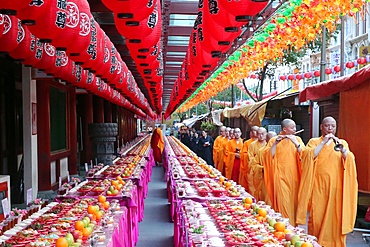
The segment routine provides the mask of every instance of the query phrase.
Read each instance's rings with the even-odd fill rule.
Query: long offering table
[[[273,209],[263,201],[257,201],[239,185],[234,181],[225,179],[219,171],[208,165],[174,137],[170,136],[165,141],[165,159],[168,199],[171,204],[171,216],[174,223],[174,246],[179,247],[199,247],[203,246],[226,247],[249,246],[319,246],[314,236],[307,235],[302,228],[292,226],[287,219]]]

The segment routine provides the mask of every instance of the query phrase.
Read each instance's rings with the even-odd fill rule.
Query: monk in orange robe
[[[246,190],[250,192],[248,184],[248,180],[247,176],[249,169],[249,162],[248,151],[249,145],[253,142],[257,140],[257,131],[259,127],[257,126],[252,126],[250,132],[250,139],[246,140],[243,145],[243,147],[241,153],[241,169],[238,181],[239,184],[243,186]]]
[[[262,170],[258,167],[257,166],[256,158],[258,151],[266,145],[266,138],[267,132],[265,128],[261,127],[257,129],[257,137],[258,139],[250,144],[248,149],[249,167],[248,173],[247,175],[248,181],[249,193],[253,196],[258,200],[262,200],[259,198],[257,198],[257,189],[255,186],[256,182],[263,177]]]
[[[281,124],[282,132],[276,137],[271,138],[263,152],[263,159],[266,187],[274,210],[282,214],[284,218],[289,218],[291,224],[295,227],[296,221],[296,214],[298,202],[298,191],[300,182],[301,164],[300,155],[305,146],[300,137],[294,135],[296,131],[296,125],[294,121],[290,119],[284,119]]]
[[[225,126],[221,126],[220,129],[220,135],[214,140],[213,149],[213,158],[214,164],[216,169],[220,170],[220,164],[222,161],[222,167],[223,165],[223,144],[226,134],[226,128]]]
[[[162,128],[158,126],[153,132],[151,139],[151,148],[153,149],[153,153],[154,159],[158,166],[158,163],[162,163],[162,155],[164,148],[164,143],[163,134],[161,129]]]
[[[253,171],[253,184],[255,189],[254,196],[255,197],[257,201],[264,201],[266,204],[271,205],[271,202],[269,197],[265,183],[264,176],[263,156],[263,152],[266,146],[266,145],[271,138],[277,135],[275,132],[271,131],[266,134],[266,141],[265,145],[258,150],[256,155],[254,159],[253,158],[253,163],[250,164],[251,168]],[[263,136],[260,136],[262,133],[259,135],[259,139]]]
[[[241,134],[241,130],[239,128],[235,128],[234,131],[234,139],[229,140],[228,144],[227,145],[227,161],[225,164],[225,173],[227,178],[237,182],[238,178],[239,178],[240,168],[240,152],[242,148],[243,144],[243,140],[240,138]]]
[[[229,127],[227,127],[226,130],[225,141],[224,139],[223,146],[223,164],[220,164],[220,170],[223,176],[224,175],[225,177],[225,165],[227,161],[227,146],[228,142],[232,139],[230,133],[231,133],[235,130],[233,130]]]
[[[346,235],[353,230],[356,217],[358,188],[355,159],[354,154],[350,151],[346,141],[335,136],[336,130],[336,122],[334,118],[329,117],[324,118],[320,127],[322,133],[321,137],[310,139],[302,155],[302,177],[299,192],[299,200],[296,224],[306,224],[307,209],[309,210],[308,233],[317,237],[320,245],[327,247],[342,247],[346,246]],[[336,143],[342,145],[339,145],[338,151],[333,150]]]

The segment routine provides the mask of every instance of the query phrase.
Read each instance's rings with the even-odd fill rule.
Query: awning
[[[208,113],[204,114],[198,116],[195,116],[191,118],[183,120],[182,123],[186,126],[190,128],[199,120],[200,120],[208,116],[210,114]]]
[[[330,96],[339,92],[346,91],[357,86],[358,85],[365,82],[370,81],[370,65],[367,66],[352,74],[318,84],[306,87],[303,91],[300,92],[299,97],[299,102],[304,102],[308,100],[316,100]]]

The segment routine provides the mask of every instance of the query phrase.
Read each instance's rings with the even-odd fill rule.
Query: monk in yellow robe
[[[241,153],[241,166],[239,178],[239,184],[243,186],[246,190],[246,191],[250,192],[248,184],[248,180],[247,176],[249,169],[248,167],[249,163],[248,151],[249,145],[253,142],[257,140],[257,131],[259,127],[257,126],[252,126],[250,132],[250,139],[249,139],[244,142],[243,147]]]
[[[164,148],[164,142],[162,130],[160,126],[158,126],[153,132],[151,139],[151,148],[153,149],[153,153],[154,159],[158,166],[158,163],[162,163],[162,155]]]
[[[242,148],[243,144],[243,140],[240,138],[241,134],[241,130],[239,128],[235,128],[234,131],[234,139],[229,140],[228,144],[227,145],[227,161],[225,164],[225,173],[227,178],[237,182],[238,178],[239,178],[240,168],[240,152]]]
[[[327,247],[342,247],[346,246],[346,235],[353,230],[354,225],[356,218],[358,187],[355,160],[354,155],[350,150],[346,141],[335,136],[336,130],[336,122],[334,118],[330,117],[325,117],[320,126],[322,136],[317,138],[313,138],[308,142],[307,146],[302,155],[302,177],[299,192],[299,200],[296,224],[306,224],[307,209],[309,210],[308,233],[317,237],[320,245]],[[338,144],[338,151],[334,150],[335,144]]]
[[[296,214],[298,202],[298,191],[300,182],[301,164],[300,155],[305,146],[300,137],[294,135],[296,131],[296,125],[294,121],[290,119],[285,119],[281,122],[282,132],[276,137],[271,138],[263,152],[263,159],[266,187],[274,210],[282,214],[284,218],[289,218],[291,224],[295,227],[296,221]]]
[[[223,163],[224,164],[220,165],[220,170],[223,176],[224,175],[225,177],[225,165],[227,161],[227,154],[228,156],[227,150],[227,146],[228,142],[232,139],[230,133],[233,133],[234,129],[233,131],[230,127],[227,127],[226,130],[225,141],[224,139],[223,146],[223,155],[224,153],[223,159]]]
[[[223,162],[223,142],[225,138],[226,135],[225,130],[226,132],[226,128],[225,126],[221,126],[220,129],[220,135],[214,140],[213,151],[213,158],[214,164],[216,169],[220,170],[220,162],[224,163]]]
[[[265,128],[261,127],[257,129],[257,140],[251,143],[248,149],[249,166],[249,170],[247,175],[248,181],[249,193],[258,200],[262,200],[256,196],[257,192],[257,188],[255,187],[256,183],[259,179],[263,178],[262,170],[258,167],[257,166],[256,158],[258,151],[266,145],[266,138],[267,132]]]

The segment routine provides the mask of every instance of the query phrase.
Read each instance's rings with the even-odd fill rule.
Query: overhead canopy
[[[194,116],[191,118],[183,120],[182,123],[186,126],[191,128],[197,121],[202,119],[208,116],[210,114],[208,113],[204,114],[198,116]]]
[[[370,64],[360,70],[350,75],[342,77],[328,81],[318,84],[306,87],[303,91],[300,92],[299,97],[299,101],[302,102],[309,100],[316,100],[327,97],[336,93],[346,91],[357,86],[358,85],[369,80],[370,76]]]

